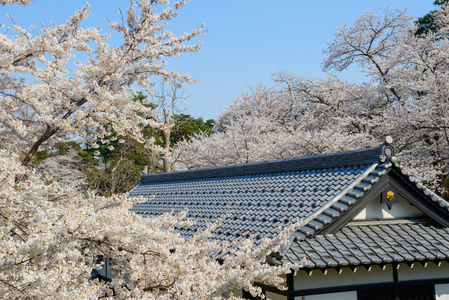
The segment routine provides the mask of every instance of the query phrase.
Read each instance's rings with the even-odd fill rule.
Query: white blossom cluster
[[[180,83],[194,82],[189,75],[183,76],[176,72],[166,70],[166,57],[177,56],[184,52],[193,52],[201,50],[201,43],[190,45],[185,43],[204,32],[201,27],[177,37],[171,32],[166,30],[167,22],[176,16],[176,11],[184,5],[186,1],[180,1],[170,6],[157,9],[157,1],[139,1],[128,8],[125,19],[122,24],[110,21],[110,28],[122,37],[122,44],[116,47],[108,43],[109,35],[96,28],[81,28],[81,22],[89,16],[89,5],[77,12],[64,24],[42,29],[39,35],[14,24],[15,36],[0,35],[0,87],[1,103],[0,120],[0,146],[10,148],[11,140],[20,141],[22,149],[28,153],[25,162],[29,161],[39,146],[51,143],[55,137],[79,136],[93,143],[98,138],[106,138],[113,131],[120,135],[129,135],[150,147],[154,147],[154,140],[144,141],[140,128],[148,125],[155,128],[162,126],[155,116],[155,112],[145,103],[134,101],[136,87],[148,94],[152,93],[151,88],[154,78],[173,79]],[[24,79],[25,75],[33,77],[33,82]],[[17,147],[16,141],[12,147]],[[80,61],[77,57],[84,57]]]
[[[34,0],[0,0],[0,4],[4,5],[3,6],[7,4],[12,4],[17,3],[24,6],[29,4]]]
[[[336,30],[334,41],[324,50],[326,58],[322,65],[325,70],[342,71],[353,65],[361,67],[367,80],[361,84],[351,84],[332,75],[323,79],[309,79],[286,72],[280,72],[274,75],[275,87],[259,86],[242,95],[218,117],[216,130],[210,137],[198,135],[189,142],[179,143],[172,159],[176,169],[197,168],[253,162],[340,151],[380,145],[388,134],[393,137],[397,153],[404,165],[420,180],[449,191],[445,179],[449,158],[449,21],[447,7],[443,5],[435,15],[438,30],[424,35],[416,35],[417,26],[406,11],[388,9],[379,15],[369,12],[361,16],[351,24],[344,24]]]
[[[282,88],[258,86],[245,93],[224,111],[217,119],[213,134],[209,137],[200,133],[191,140],[179,143],[174,150],[173,161],[175,169],[185,169],[248,163],[350,150],[360,147],[378,145],[378,141],[371,136],[354,130],[354,123],[361,127],[368,125],[363,116],[368,109],[367,104],[371,93],[361,87],[331,77],[319,80],[303,78],[284,71],[275,74],[275,80]]]
[[[132,199],[123,194],[100,198],[91,191],[79,190],[79,173],[69,169],[77,162],[69,156],[47,161],[39,168],[33,167],[31,159],[38,150],[54,141],[81,137],[93,143],[99,137],[105,144],[111,131],[130,135],[144,143],[140,130],[145,124],[157,128],[162,125],[155,120],[152,109],[133,99],[135,85],[150,93],[151,76],[175,79],[179,82],[192,82],[190,76],[166,71],[164,57],[175,56],[187,51],[199,51],[202,44],[186,45],[187,41],[203,33],[202,27],[178,37],[165,30],[166,24],[186,2],[178,1],[169,6],[169,1],[132,1],[124,24],[110,23],[111,28],[122,34],[123,42],[118,48],[107,43],[109,36],[94,28],[83,29],[80,24],[89,14],[88,6],[79,11],[64,24],[45,29],[37,36],[15,24],[16,36],[0,35],[0,299],[97,299],[101,297],[112,299],[235,299],[232,290],[245,289],[255,296],[261,294],[261,289],[253,285],[258,282],[283,288],[283,279],[279,276],[297,269],[299,265],[274,266],[267,263],[267,256],[278,251],[287,245],[300,223],[290,225],[281,231],[277,238],[264,240],[256,247],[250,239],[236,244],[220,244],[210,239],[213,231],[223,220],[212,220],[207,229],[187,241],[179,235],[175,228],[192,225],[194,220],[185,219],[186,212],[144,218],[129,211],[132,204],[146,199]],[[102,267],[99,257],[107,257],[116,275],[110,282],[91,280],[91,271]],[[14,3],[26,4],[32,1],[0,0],[2,5]],[[222,260],[216,260],[217,254],[226,254]],[[149,147],[154,147],[151,141],[146,141]]]
[[[175,227],[190,226],[194,221],[185,219],[186,211],[175,215],[167,214],[160,217],[141,217],[128,210],[134,202],[145,200],[128,198],[124,195],[108,197],[97,197],[92,193],[84,194],[62,186],[55,181],[49,184],[42,181],[42,176],[29,168],[22,166],[16,154],[2,149],[0,155],[0,270],[0,299],[24,298],[39,299],[79,299],[80,294],[85,299],[94,299],[104,295],[119,299],[218,299],[231,298],[231,290],[244,288],[255,295],[260,294],[260,289],[252,285],[255,281],[282,287],[283,279],[279,276],[299,267],[293,265],[273,266],[266,263],[265,259],[270,253],[279,251],[281,246],[286,246],[294,232],[300,224],[294,224],[286,228],[274,240],[266,239],[256,248],[250,239],[234,245],[220,245],[209,239],[214,229],[220,225],[221,219],[209,224],[208,228],[186,241],[175,231]],[[94,263],[99,255],[107,257],[111,260],[111,267],[118,271],[118,275],[109,283],[89,279],[92,270],[102,266]],[[217,253],[229,253],[221,263],[215,258]]]

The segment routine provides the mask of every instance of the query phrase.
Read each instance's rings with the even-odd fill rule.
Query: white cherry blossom
[[[189,240],[184,240],[174,228],[191,225],[194,220],[185,219],[186,211],[155,217],[141,217],[129,211],[131,205],[146,198],[132,199],[123,194],[100,198],[93,192],[80,189],[80,174],[69,169],[77,163],[69,156],[47,161],[41,168],[34,166],[32,159],[35,152],[57,141],[83,137],[94,149],[98,147],[96,139],[103,139],[106,145],[112,129],[120,135],[129,135],[143,142],[142,128],[147,125],[156,128],[161,126],[151,108],[133,100],[136,86],[150,94],[153,77],[174,78],[180,83],[193,81],[190,76],[167,70],[166,57],[201,49],[201,42],[189,46],[188,41],[204,32],[202,26],[178,37],[166,30],[167,24],[187,1],[177,1],[170,6],[168,1],[142,1],[131,2],[124,23],[110,23],[110,27],[122,36],[122,44],[115,48],[108,43],[109,33],[95,28],[83,28],[82,23],[89,15],[89,5],[78,11],[66,23],[43,29],[38,35],[19,26],[14,26],[15,35],[0,34],[0,299],[95,299],[106,296],[110,299],[235,299],[231,292],[236,289],[243,289],[260,296],[261,290],[253,285],[256,281],[282,288],[283,279],[279,276],[299,267],[291,265],[275,266],[266,263],[267,256],[284,246],[301,223],[293,224],[280,232],[278,237],[256,246],[249,240],[236,244],[219,244],[209,238],[222,219],[212,221],[209,227]],[[110,282],[91,280],[91,270],[101,268],[100,256],[108,257],[117,275]],[[16,3],[24,5],[32,1],[0,0],[2,5]],[[229,253],[222,262],[214,258],[220,252]],[[154,139],[145,143],[155,151]]]

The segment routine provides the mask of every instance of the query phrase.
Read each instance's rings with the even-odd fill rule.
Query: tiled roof
[[[449,229],[428,221],[424,222],[415,222],[404,220],[389,220],[387,221],[374,221],[350,224],[334,234],[319,235],[300,241],[294,241],[285,255],[284,260],[292,262],[298,262],[304,257],[308,257],[309,261],[304,268],[323,268],[381,264],[424,261],[444,260],[449,258]]]
[[[200,221],[205,219],[212,221],[226,214],[230,214],[216,233],[216,238],[223,240],[232,240],[251,235],[271,237],[279,231],[279,227],[309,216],[320,209],[320,207],[335,197],[367,169],[370,165],[358,165],[353,166],[275,173],[233,176],[218,178],[209,178],[201,180],[185,180],[160,183],[142,183],[132,191],[131,195],[155,196],[151,200],[143,204],[137,204],[131,209],[137,213],[142,214],[148,213],[157,214],[167,213],[172,210],[177,211],[188,208],[188,217],[200,220],[199,224],[190,230],[200,228],[206,223]],[[193,234],[192,230],[187,235]]]
[[[443,216],[449,223],[449,204],[400,169],[389,145],[383,145],[378,147],[354,151],[236,166],[149,175],[144,175],[139,185],[130,191],[130,196],[141,196],[148,197],[148,201],[134,205],[131,210],[141,215],[158,215],[187,209],[189,218],[198,219],[197,224],[188,228],[182,228],[181,234],[189,239],[197,230],[205,228],[207,221],[213,221],[222,216],[227,215],[223,223],[215,232],[214,238],[223,241],[239,241],[252,236],[257,244],[261,237],[272,237],[288,224],[303,219],[304,225],[295,233],[295,240],[285,254],[284,260],[296,261],[312,251],[317,252],[306,268],[320,268],[397,261],[402,258],[416,260],[436,258],[430,254],[437,242],[418,248],[417,243],[424,244],[420,236],[438,234],[449,237],[447,229],[434,225],[395,223],[374,223],[343,227],[335,234],[323,234],[321,231],[344,219],[342,215],[353,206],[360,202],[364,195],[387,173],[393,170],[412,183],[429,201],[444,210]],[[400,233],[404,236],[397,235],[398,240],[392,249],[391,236]],[[407,238],[415,245],[407,245]],[[364,247],[356,251],[350,247]],[[365,232],[373,232],[370,237]],[[367,240],[363,243],[359,242],[363,239]]]
[[[177,173],[149,175],[143,178],[141,183],[130,192],[130,196],[155,196],[147,202],[133,206],[132,211],[142,215],[149,214],[156,215],[188,208],[188,217],[198,219],[197,225],[182,231],[187,238],[200,228],[205,228],[205,220],[212,221],[225,214],[229,216],[215,233],[215,239],[232,241],[244,239],[252,234],[257,239],[261,237],[272,237],[286,224],[318,214],[316,219],[303,229],[308,231],[318,229],[349,207],[352,198],[356,199],[363,190],[375,181],[385,167],[374,162],[373,157],[364,156],[365,160],[353,160],[361,151],[357,151],[356,155],[350,152],[346,153],[345,166],[338,161],[338,156],[324,155],[318,162],[327,164],[316,165],[315,157],[312,166],[305,164],[311,162],[310,158],[303,158],[248,165],[242,171],[242,166],[220,168],[199,172],[197,170]],[[375,151],[377,161],[381,148],[372,148],[365,151],[370,153]],[[170,180],[161,181],[160,176],[176,176]],[[356,186],[356,190],[348,190],[348,186]],[[228,171],[229,176],[221,176]],[[213,177],[213,173],[221,175]],[[244,174],[239,174],[236,169]],[[328,209],[322,210],[327,205]]]

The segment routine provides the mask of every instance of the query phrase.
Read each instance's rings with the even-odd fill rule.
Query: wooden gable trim
[[[327,227],[323,227],[323,229],[314,233],[316,234],[313,235],[332,234],[338,231],[357,216],[370,202],[375,200],[380,193],[389,185],[389,181],[388,176],[385,175],[380,178],[378,182],[374,184],[372,188],[368,191],[351,207],[346,211],[341,214],[335,221],[330,223]]]
[[[446,227],[449,227],[449,212],[446,208],[441,206],[430,198],[430,196],[425,195],[423,191],[414,184],[410,182],[408,178],[401,173],[397,168],[393,168],[388,174],[390,179],[391,184],[396,188],[401,195],[416,207],[436,221],[440,224]]]
[[[446,208],[443,208],[428,197],[413,183],[396,168],[394,166],[374,184],[371,189],[364,193],[364,195],[351,207],[340,215],[335,221],[324,227],[313,235],[332,234],[338,231],[357,216],[371,201],[376,201],[382,192],[390,188],[397,192],[425,214],[443,226],[449,227],[449,213]]]

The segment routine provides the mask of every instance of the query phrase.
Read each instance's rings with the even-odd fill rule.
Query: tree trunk
[[[169,158],[170,143],[171,125],[169,118],[169,112],[166,108],[164,111],[164,123],[165,125],[163,129],[162,128],[163,147],[165,154],[164,152],[163,160],[164,172],[171,172],[171,168]]]

